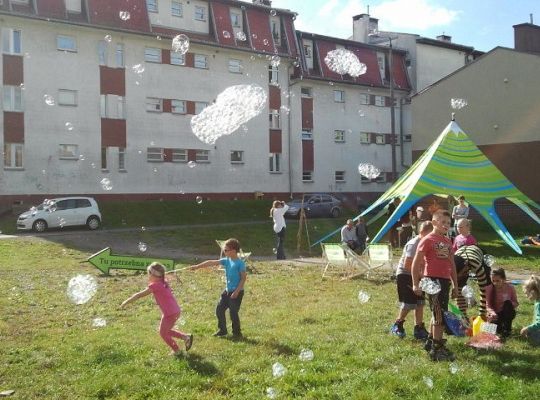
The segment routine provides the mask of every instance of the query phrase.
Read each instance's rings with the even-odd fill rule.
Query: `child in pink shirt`
[[[456,225],[459,234],[455,237],[452,248],[454,253],[461,247],[464,246],[477,245],[477,241],[471,233],[470,230],[470,223],[468,219],[464,218],[458,221]]]
[[[511,332],[513,320],[517,314],[515,310],[519,304],[517,298],[513,285],[506,282],[506,276],[503,268],[498,268],[491,271],[491,277],[492,285],[486,286],[486,294],[487,316],[488,321],[497,324],[497,332],[503,337],[508,337]]]
[[[185,348],[187,352],[191,347],[193,342],[193,335],[174,330],[173,328],[181,313],[181,309],[176,300],[169,285],[165,280],[165,268],[161,263],[154,262],[147,268],[149,284],[147,288],[133,295],[122,303],[120,307],[123,308],[128,304],[138,299],[146,296],[152,293],[158,306],[161,309],[162,315],[160,326],[160,335],[165,342],[172,350],[172,355],[178,355],[180,350],[176,342],[173,338],[181,338],[185,343]]]

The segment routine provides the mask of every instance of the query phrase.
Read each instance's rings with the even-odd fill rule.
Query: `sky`
[[[531,12],[535,24],[540,26],[540,0],[272,0],[272,7],[283,8],[299,13],[294,25],[298,30],[346,39],[352,35],[352,17],[361,13],[366,13],[369,4],[370,15],[379,20],[379,30],[412,33],[435,39],[439,35],[443,33],[452,37],[452,42],[472,47],[481,51],[488,51],[497,46],[514,48],[513,25],[530,22]]]

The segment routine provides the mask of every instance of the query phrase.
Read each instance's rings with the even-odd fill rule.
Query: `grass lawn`
[[[394,282],[355,280],[342,282],[336,279],[321,280],[321,265],[262,262],[254,264],[255,271],[249,274],[241,314],[246,340],[237,342],[211,337],[216,328],[214,307],[223,284],[219,271],[200,271],[184,273],[180,282],[173,279],[171,284],[184,310],[180,327],[195,334],[194,348],[179,360],[167,356],[168,350],[158,335],[159,312],[150,297],[140,300],[124,310],[117,309],[122,300],[146,285],[145,275],[128,273],[103,276],[93,267],[79,262],[89,255],[54,243],[29,239],[6,240],[0,240],[0,341],[0,390],[15,389],[15,399],[265,399],[269,388],[274,388],[278,399],[342,399],[441,398],[445,399],[536,398],[540,390],[540,349],[530,347],[518,337],[512,337],[501,350],[480,352],[465,346],[466,339],[449,337],[449,346],[457,356],[455,364],[430,362],[419,344],[408,336],[401,341],[387,333],[397,311]],[[91,274],[98,280],[98,293],[85,305],[73,305],[66,296],[67,282],[76,274]],[[530,322],[533,307],[517,289],[520,305],[514,331]],[[272,365],[277,361],[288,369],[281,379],[272,377]],[[315,355],[312,361],[301,361],[298,356],[302,349],[311,349]],[[357,299],[360,289],[371,295],[370,301],[362,305]],[[105,318],[107,326],[93,329],[92,319]],[[410,319],[406,324],[407,334],[412,330]],[[458,369],[454,375],[450,370],[451,366]]]

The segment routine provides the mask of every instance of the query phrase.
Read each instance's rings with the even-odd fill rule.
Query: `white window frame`
[[[185,64],[185,54],[181,54],[180,52],[176,52],[172,51],[171,53],[170,60],[170,64],[173,65],[184,66]]]
[[[230,73],[241,74],[242,74],[242,68],[243,70],[242,61],[238,59],[229,59],[228,69]]]
[[[196,150],[195,155],[195,162],[198,163],[208,163],[210,162],[209,155],[209,150]]]
[[[281,25],[278,19],[271,18],[271,36],[272,34],[274,44],[279,45],[281,44]],[[277,28],[277,32],[273,31],[276,26]]]
[[[244,162],[244,151],[240,150],[231,150],[230,154],[230,158],[231,164],[243,164]]]
[[[303,49],[305,58],[312,58],[312,46],[308,44],[304,43],[303,44]]]
[[[79,155],[78,149],[78,145],[74,144],[59,144],[59,159],[62,160],[77,160]]]
[[[207,13],[206,7],[194,5],[194,19],[197,21],[201,21],[205,22]]]
[[[60,34],[56,36],[56,38],[57,50],[62,51],[73,52],[77,52],[77,42],[75,37],[67,35],[60,35]],[[65,40],[65,41],[72,44],[72,46],[64,46],[64,43],[61,42]]]
[[[4,143],[4,169],[24,169],[24,143],[11,143],[7,142],[9,143]],[[18,152],[20,155],[20,165],[17,164],[17,156]]]
[[[171,113],[176,114],[186,114],[187,108],[186,102],[185,100],[171,99]]]
[[[76,107],[78,104],[78,91],[76,90],[64,89],[59,89],[58,92],[58,99],[57,104],[60,106],[67,106]]]
[[[9,28],[1,28],[2,40],[2,50],[4,54],[22,54],[22,34],[21,30],[17,29]]]
[[[280,173],[281,171],[281,154],[279,153],[270,153],[269,160],[269,172],[274,173]]]
[[[334,142],[339,143],[345,143],[345,130],[334,130]]]
[[[313,182],[313,171],[303,171],[302,174],[302,182]]]
[[[371,134],[368,132],[360,132],[359,137],[360,135],[360,143],[363,144],[370,144],[371,142]]]
[[[232,28],[241,28],[242,26],[242,15],[236,12],[231,11],[230,14]]]
[[[177,17],[182,18],[183,16],[183,3],[178,1],[173,1],[175,0],[171,1],[171,14],[173,17]]]
[[[182,163],[186,163],[188,160],[188,153],[187,149],[172,148],[172,162]]]
[[[207,55],[199,54],[194,54],[194,68],[204,69],[208,69],[208,57]]]
[[[159,147],[148,147],[147,150],[147,162],[163,162],[164,160],[164,149]]]
[[[359,103],[363,105],[369,105],[370,103],[370,96],[369,94],[365,94],[361,93],[359,99]]]
[[[340,170],[342,171],[335,171],[335,182],[338,183],[342,183],[346,182],[345,175],[346,171]]]
[[[281,129],[281,120],[280,111],[271,109],[269,113],[269,128],[272,129]]]
[[[106,94],[102,94],[101,96],[100,94],[100,117],[103,118],[108,118],[108,113],[109,115],[108,108],[108,99]]]
[[[386,103],[385,98],[385,96],[375,95],[374,105],[380,107],[385,107]]]
[[[80,14],[82,11],[82,5],[81,7],[82,0],[66,0],[65,3],[67,12]]]
[[[118,147],[118,170],[121,171],[126,171],[126,148],[124,147]]]
[[[269,83],[272,84],[276,85],[279,84],[279,66],[275,66],[271,64],[270,64],[268,68],[269,76]]]
[[[5,85],[3,88],[3,110],[6,111],[21,112],[24,110],[23,97],[23,91],[21,87],[17,86]]]
[[[302,132],[302,140],[313,140],[313,132],[311,130],[307,129],[303,129]]]
[[[378,145],[384,145],[386,144],[385,135],[383,134],[376,134],[375,143]]]
[[[206,102],[198,101],[194,103],[195,115],[199,114],[209,105],[208,102]]]
[[[334,102],[341,103],[345,103],[345,91],[343,90],[334,90]]]
[[[311,87],[301,87],[301,97],[308,98],[312,98],[313,96],[313,91]]]
[[[158,7],[158,0],[146,0],[146,3],[148,12],[157,13],[159,12]]]
[[[146,110],[147,112],[151,112],[162,113],[163,111],[163,99],[159,98],[151,97],[146,97],[146,101],[145,102],[146,106]]]
[[[117,105],[116,112],[116,116],[113,117],[116,119],[120,119],[124,120],[126,119],[125,110],[126,109],[125,104],[125,97],[121,96],[116,96],[117,99],[116,104]]]
[[[98,43],[98,57],[99,65],[104,65],[105,67],[108,63],[108,57],[107,53],[108,45],[106,41],[101,39]]]
[[[146,62],[157,63],[161,63],[162,61],[162,52],[160,48],[146,47],[144,53],[144,58]]]
[[[125,66],[125,58],[124,56],[125,52],[125,48],[124,44],[120,43],[117,43],[116,46],[115,54],[116,66],[118,68],[124,68]]]

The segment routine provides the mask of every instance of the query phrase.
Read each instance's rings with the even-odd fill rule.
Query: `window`
[[[337,183],[341,182],[345,182],[345,171],[335,171],[335,182]]]
[[[312,88],[306,87],[301,87],[301,97],[307,97],[311,98],[312,96]]]
[[[204,108],[205,108],[209,105],[208,104],[207,102],[195,102],[195,114],[198,114],[202,112]]]
[[[150,112],[162,112],[163,107],[162,106],[162,99],[158,98],[154,98],[148,97],[146,99],[146,110]]]
[[[269,159],[269,171],[272,172],[280,172],[280,154],[278,153],[271,153]]]
[[[170,61],[171,65],[185,65],[185,54],[182,54],[178,52],[174,52],[173,50],[170,55]]]
[[[158,11],[158,4],[157,0],[146,0],[147,8],[149,12],[152,12],[157,13]]]
[[[73,90],[61,89],[59,89],[58,96],[58,105],[61,106],[77,106],[77,91]]]
[[[123,147],[119,147],[118,150],[118,170],[120,171],[124,171],[126,170],[125,165],[125,148]]]
[[[384,134],[377,134],[375,140],[376,144],[386,144],[385,138]]]
[[[147,161],[150,162],[163,162],[164,158],[164,153],[163,148],[162,148],[151,147],[147,148]]]
[[[412,137],[411,134],[407,134],[403,136],[403,141],[406,142],[410,142],[412,141]]]
[[[160,63],[161,63],[161,49],[157,48],[145,48],[145,52],[144,57],[145,55],[145,61],[149,62]]]
[[[207,56],[205,55],[195,54],[194,57],[194,67],[197,68],[206,69],[208,68],[207,61]]]
[[[59,147],[59,158],[61,159],[65,159],[69,160],[78,159],[78,146],[74,144],[60,144]]]
[[[116,101],[117,107],[115,115],[112,115],[112,118],[121,119],[125,119],[125,98],[121,96],[115,96],[117,97]]]
[[[362,175],[361,176],[361,183],[371,183],[372,181],[371,179],[366,177]]]
[[[2,47],[3,53],[14,54],[21,54],[21,32],[22,31],[8,28],[1,28],[2,40]]]
[[[103,118],[107,118],[108,116],[108,104],[107,95],[101,95],[100,98],[100,117]]]
[[[87,199],[76,199],[76,208],[85,208],[90,207],[92,206],[89,200]]]
[[[341,103],[345,102],[345,92],[341,90],[334,90],[334,100],[335,102],[339,102]]]
[[[116,47],[116,66],[117,68],[121,68],[125,67],[124,56],[124,45],[122,44],[117,44]]]
[[[305,182],[311,182],[313,181],[312,174],[313,176],[313,172],[311,171],[303,171],[302,176],[302,181]]]
[[[23,168],[23,143],[4,143],[4,168]]]
[[[22,88],[18,86],[9,86],[5,85],[3,88],[3,107],[4,111],[23,111],[22,98]]]
[[[366,94],[360,94],[360,104],[365,105],[369,105],[370,103],[370,95]]]
[[[171,112],[177,114],[185,114],[186,112],[186,102],[183,100],[172,99],[171,102]]]
[[[363,144],[367,144],[371,143],[370,133],[366,132],[360,132],[360,143]]]
[[[194,19],[198,21],[206,21],[206,8],[201,6],[195,6],[194,13]]]
[[[384,107],[385,105],[385,97],[383,96],[375,96],[375,105],[378,106]]]
[[[229,72],[234,73],[242,73],[242,64],[241,60],[234,59],[230,59],[229,62],[229,67],[228,65]]]
[[[306,58],[311,58],[312,56],[312,49],[310,45],[306,44],[303,45],[304,49],[304,54]]]
[[[183,16],[183,4],[180,2],[176,1],[172,1],[171,4],[171,12],[172,16],[181,17]]]
[[[303,129],[305,130],[302,130],[302,139],[305,140],[312,140],[312,131],[307,129]]]
[[[195,159],[196,162],[209,162],[209,151],[207,150],[196,150]]]
[[[102,40],[98,42],[98,52],[99,64],[102,65],[107,65],[107,42],[104,40]]]
[[[101,169],[103,170],[107,170],[108,166],[108,148],[106,147],[102,147],[101,150]]]
[[[279,129],[281,128],[280,123],[280,117],[279,110],[271,110],[269,114],[269,123],[270,129]]]
[[[232,27],[241,28],[242,24],[241,23],[242,19],[240,14],[232,12],[230,14],[231,19]]]
[[[68,12],[77,13],[81,13],[82,10],[81,5],[81,0],[66,0],[65,5],[66,3],[66,9]]]
[[[76,52],[77,48],[75,38],[70,36],[58,35],[57,38],[57,49],[60,50],[65,51]]]
[[[243,163],[244,161],[244,151],[234,150],[232,150],[231,153],[230,160],[231,158],[231,163]]]
[[[343,130],[334,130],[334,141],[340,143],[344,143],[345,141],[345,131]]]
[[[185,149],[172,149],[172,162],[187,162],[187,150]]]
[[[280,24],[279,19],[275,18],[277,19],[271,19],[271,28],[273,40],[276,45],[280,45],[281,44],[280,33]]]
[[[279,80],[279,66],[269,65],[268,69],[269,73],[269,83],[277,85]]]
[[[380,183],[386,183],[386,174],[385,172],[381,172],[381,174],[374,179],[375,182]]]
[[[101,118],[121,119],[125,119],[125,98],[121,96],[111,95],[100,95],[100,114]]]

